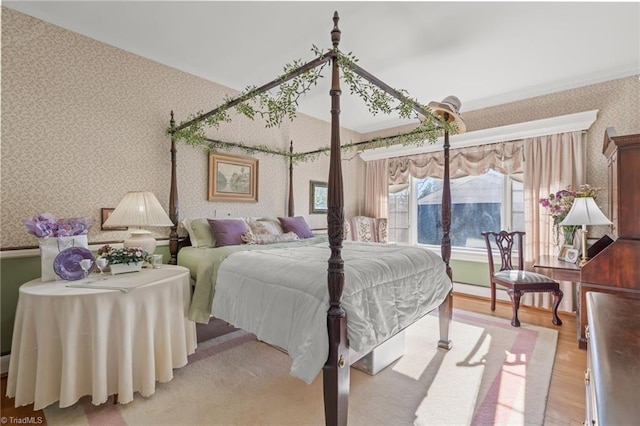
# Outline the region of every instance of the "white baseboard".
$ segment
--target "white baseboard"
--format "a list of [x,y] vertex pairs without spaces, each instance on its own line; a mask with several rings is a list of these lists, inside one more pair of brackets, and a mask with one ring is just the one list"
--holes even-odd
[[10,354],[8,354],[0,357],[0,374],[4,374],[8,373],[9,368]]

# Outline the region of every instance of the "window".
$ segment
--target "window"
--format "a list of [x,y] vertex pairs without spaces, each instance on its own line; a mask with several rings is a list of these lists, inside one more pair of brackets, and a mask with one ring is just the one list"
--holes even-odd
[[409,185],[389,185],[388,209],[389,213],[388,218],[388,238],[390,242],[409,242],[409,227],[410,223],[409,204]]
[[[524,230],[524,194],[521,174],[510,176],[491,170],[485,174],[478,176],[468,176],[451,180],[452,218],[450,236],[453,249],[484,249],[484,241],[481,235],[483,231],[507,229],[512,230]],[[443,183],[442,179],[428,177],[423,179],[414,179],[408,187],[399,191],[394,186],[390,186],[389,203],[389,241],[400,243],[413,243],[440,246],[442,237],[441,203]]]

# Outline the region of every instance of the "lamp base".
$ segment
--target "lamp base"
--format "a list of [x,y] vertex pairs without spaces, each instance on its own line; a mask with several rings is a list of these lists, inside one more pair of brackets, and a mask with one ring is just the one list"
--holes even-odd
[[146,251],[150,255],[154,254],[157,244],[157,242],[150,231],[139,229],[130,230],[130,236],[124,240],[123,245],[127,248],[135,247],[139,247]]
[[581,232],[582,241],[581,239],[582,251],[582,258],[580,262],[580,267],[584,266],[588,261],[589,260],[588,256],[587,245],[587,238],[588,232],[586,229],[582,229]]

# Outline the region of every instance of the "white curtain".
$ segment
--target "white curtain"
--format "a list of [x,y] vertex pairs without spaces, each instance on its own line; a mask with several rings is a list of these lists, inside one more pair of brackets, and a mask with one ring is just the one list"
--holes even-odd
[[[554,245],[553,234],[553,220],[539,203],[540,198],[547,198],[551,194],[569,187],[575,190],[585,183],[586,171],[586,150],[581,131],[524,139],[524,189],[526,242],[525,247],[525,260],[529,265],[542,255],[558,255],[559,248]],[[521,304],[548,308],[552,307],[552,295],[548,293],[528,293],[522,297]],[[564,311],[572,311],[575,303],[571,282],[561,282],[561,288],[565,296],[559,308]]]
[[[525,198],[525,223],[526,241],[525,252],[527,264],[531,265],[540,255],[557,255],[558,249],[553,242],[553,220],[546,213],[539,203],[540,198],[546,198],[551,194],[568,187],[577,188],[586,181],[586,150],[581,131],[511,141],[452,150],[450,154],[451,178],[483,174],[492,169],[508,174],[524,172]],[[410,175],[420,179],[428,176],[442,178],[444,159],[442,151],[389,159],[389,182],[395,184],[407,183]],[[528,293],[521,300],[521,304],[548,308],[552,307],[552,295],[544,293]],[[564,297],[560,309],[564,311],[572,311],[575,304],[571,283],[561,282]]]
[[388,214],[388,185],[389,181],[388,164],[389,159],[382,159],[365,163],[365,206],[364,215],[375,218],[387,218]]

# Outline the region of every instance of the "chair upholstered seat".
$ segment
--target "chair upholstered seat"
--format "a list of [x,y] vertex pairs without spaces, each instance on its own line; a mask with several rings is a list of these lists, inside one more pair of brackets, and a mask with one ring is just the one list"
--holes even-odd
[[514,270],[503,270],[505,271],[500,271],[494,274],[494,280],[509,283],[513,285],[517,284],[520,285],[548,283],[550,283],[550,278],[544,275],[528,271]]
[[[482,232],[488,252],[491,298],[491,310],[495,311],[496,295],[496,285],[507,287],[507,292],[511,299],[513,314],[511,325],[519,328],[518,312],[521,295],[528,292],[553,292],[554,301],[552,322],[556,325],[562,325],[561,321],[557,314],[558,307],[563,296],[559,283],[544,275],[524,270],[523,237],[525,233],[521,231],[502,231],[498,232]],[[494,272],[493,250],[494,246],[500,254],[501,266],[498,272]],[[517,251],[518,257],[518,264],[516,268],[512,264],[512,252]]]

